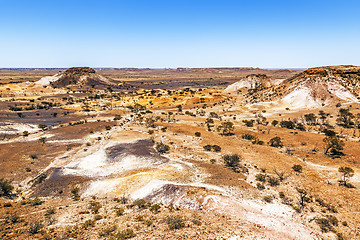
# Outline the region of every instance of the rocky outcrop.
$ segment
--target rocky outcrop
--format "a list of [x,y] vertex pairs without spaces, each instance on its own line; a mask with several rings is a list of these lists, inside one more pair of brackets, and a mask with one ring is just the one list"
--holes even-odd
[[295,76],[286,80],[281,84],[264,89],[260,91],[256,91],[249,92],[247,99],[248,103],[264,102],[269,101],[279,100],[291,107],[318,107],[329,104],[336,103],[340,101],[351,102],[358,102],[360,91],[360,67],[354,66],[334,66],[310,68]]
[[97,72],[93,69],[88,67],[75,67],[67,69],[65,72],[57,75],[57,80],[56,80],[50,83],[54,87],[60,87],[75,86],[81,88],[91,87],[92,88],[106,88],[111,86],[112,85],[109,79],[106,78],[96,73]]
[[272,86],[271,78],[264,74],[252,74],[248,75],[239,81],[232,84],[227,87],[224,91],[225,93],[233,92],[237,91],[243,88],[245,88],[259,91]]

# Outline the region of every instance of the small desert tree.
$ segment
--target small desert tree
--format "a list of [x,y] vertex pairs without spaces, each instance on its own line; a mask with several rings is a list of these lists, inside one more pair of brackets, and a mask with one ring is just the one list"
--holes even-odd
[[239,163],[241,158],[238,154],[227,154],[229,155],[224,155],[223,158],[225,165],[226,166],[230,168],[235,172],[237,172],[239,167]]
[[328,136],[324,138],[323,141],[325,144],[325,154],[334,156],[338,156],[343,155],[342,151],[344,146],[345,145],[343,141],[336,136]]
[[182,112],[182,105],[178,105],[177,108],[178,108],[178,112]]
[[355,124],[354,123],[352,120],[353,120],[354,116],[350,111],[349,109],[341,108],[339,111],[339,116],[336,120],[338,124],[343,126],[347,128],[348,128]]
[[232,132],[234,129],[233,123],[228,121],[226,122],[222,122],[221,125],[218,126],[218,130],[221,131],[222,131],[222,135],[229,136],[227,135],[231,135],[233,134]]
[[275,147],[282,147],[283,145],[282,141],[281,143],[281,138],[279,137],[275,137],[271,139],[270,140],[269,142],[270,146]]
[[281,120],[280,125],[282,128],[295,129],[296,126],[294,122],[290,120],[288,121],[282,121]]
[[271,124],[274,126],[276,126],[279,122],[280,121],[274,120],[273,120]]
[[46,140],[46,137],[42,137],[38,139],[40,140],[39,141],[43,144],[45,144]]
[[305,206],[307,202],[311,202],[311,198],[308,194],[306,190],[304,189],[296,188],[298,189],[296,189],[299,195],[299,203],[301,207],[304,207]]
[[151,117],[147,118],[146,117],[145,123],[146,127],[150,128],[154,128],[155,126],[155,120]]
[[338,170],[342,175],[341,181],[340,179],[339,182],[341,185],[348,186],[348,181],[353,175],[354,177],[354,170],[352,168],[348,167],[340,167]]
[[316,124],[316,120],[317,118],[315,114],[313,113],[308,113],[310,114],[305,114],[304,117],[305,117],[305,121],[310,125],[314,125]]
[[211,118],[207,118],[205,122],[205,123],[207,126],[208,131],[211,131],[211,129],[214,125],[214,120]]
[[320,119],[322,120],[322,124],[324,125],[325,123],[325,119],[326,121],[327,117],[329,114],[324,112],[323,110],[320,110],[318,114]]

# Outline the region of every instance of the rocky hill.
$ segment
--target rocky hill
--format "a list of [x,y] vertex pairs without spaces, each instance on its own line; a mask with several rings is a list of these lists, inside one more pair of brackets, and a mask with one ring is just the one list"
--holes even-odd
[[224,91],[225,92],[234,92],[239,90],[243,88],[251,89],[255,89],[262,90],[266,88],[271,87],[273,84],[271,80],[271,78],[264,74],[252,74],[248,75],[239,81],[232,84],[227,87]]
[[88,86],[86,87],[101,88],[108,87],[112,85],[109,79],[106,78],[96,73],[97,72],[93,69],[88,67],[74,67],[68,69],[64,72],[57,76],[57,80],[54,81],[50,84],[54,87],[65,87],[71,85],[78,86],[76,87],[82,88]]
[[360,91],[360,67],[354,66],[345,66],[332,66],[311,68],[293,77],[286,80],[281,84],[266,88],[261,87],[249,92],[247,98],[249,103],[276,101],[280,101],[290,107],[296,108],[300,107],[318,107],[343,101],[348,102],[358,102],[358,98]]

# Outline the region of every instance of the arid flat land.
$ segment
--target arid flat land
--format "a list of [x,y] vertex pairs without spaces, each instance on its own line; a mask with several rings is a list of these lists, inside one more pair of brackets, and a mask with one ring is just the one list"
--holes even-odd
[[360,75],[356,67],[342,66],[312,70],[267,70],[255,68],[149,69],[0,69],[0,177],[1,181],[0,204],[0,239],[273,239],[360,239],[360,127],[360,104],[357,100],[357,79]]

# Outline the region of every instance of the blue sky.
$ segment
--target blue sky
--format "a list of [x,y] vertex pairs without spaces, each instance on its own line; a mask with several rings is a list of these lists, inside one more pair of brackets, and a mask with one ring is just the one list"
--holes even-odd
[[31,1],[25,0],[0,0],[0,67],[63,67],[80,66],[103,67],[149,67],[153,68],[200,67],[261,67],[268,68],[307,67],[346,64],[360,65],[360,1],[306,0],[239,0],[235,1],[225,0],[218,1],[206,0],[170,0],[164,1],[138,0],[118,1],[104,0],[100,1],[64,0]]

